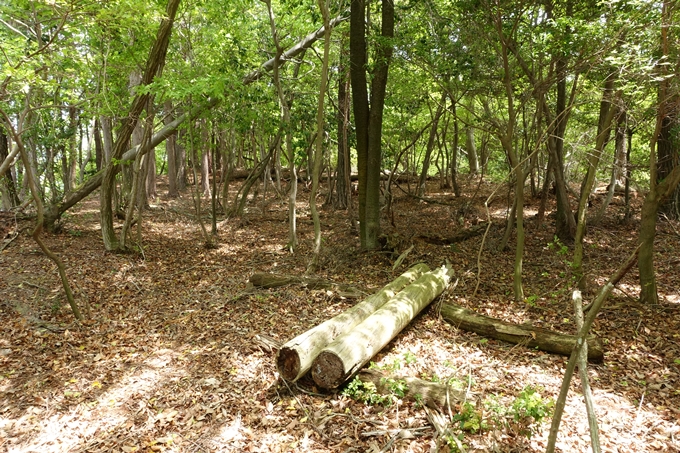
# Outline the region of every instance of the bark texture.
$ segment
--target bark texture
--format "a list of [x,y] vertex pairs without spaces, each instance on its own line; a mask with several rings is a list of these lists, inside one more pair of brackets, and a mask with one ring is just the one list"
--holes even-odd
[[277,357],[277,364],[280,374],[289,381],[295,381],[304,375],[310,368],[314,359],[325,347],[341,334],[348,332],[372,314],[406,286],[429,270],[425,264],[418,264],[387,285],[381,290],[353,307],[291,340],[282,346]]
[[454,406],[459,402],[473,400],[473,395],[463,390],[453,388],[449,385],[424,380],[412,377],[405,377],[387,376],[377,370],[366,369],[359,372],[358,377],[363,383],[372,383],[376,388],[379,393],[386,394],[390,392],[389,386],[386,384],[391,381],[403,382],[406,386],[404,394],[405,397],[418,402],[426,406],[436,409],[446,409]]
[[[451,304],[443,304],[441,308],[441,315],[448,322],[456,327],[488,337],[515,344],[521,344],[529,348],[536,348],[548,352],[569,356],[576,345],[576,337],[528,325],[519,325],[477,314],[465,308]],[[602,362],[604,355],[602,341],[591,336],[588,340],[588,359],[595,362]]]
[[340,336],[322,351],[312,364],[312,376],[316,384],[324,389],[336,388],[357,372],[376,354],[410,323],[416,315],[444,291],[449,281],[448,270],[443,267],[427,273],[409,285],[384,305],[347,333]]

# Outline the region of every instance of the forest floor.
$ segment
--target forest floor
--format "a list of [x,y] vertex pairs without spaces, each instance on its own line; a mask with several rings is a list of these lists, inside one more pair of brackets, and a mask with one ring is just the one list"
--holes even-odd
[[[205,249],[189,191],[176,200],[161,196],[143,216],[143,253],[115,254],[104,252],[98,220],[98,199],[95,195],[64,216],[61,233],[43,235],[48,245],[63,259],[78,302],[88,319],[81,324],[75,323],[54,267],[30,237],[32,219],[18,220],[1,213],[0,301],[0,452],[111,452],[156,451],[179,452],[445,452],[418,401],[396,400],[389,405],[368,405],[337,392],[320,392],[308,378],[289,385],[278,378],[274,355],[257,338],[283,343],[357,303],[333,291],[316,291],[297,285],[267,290],[247,288],[248,278],[256,271],[303,275],[311,258],[313,229],[307,201],[309,191],[299,192],[299,247],[294,255],[286,250],[288,230],[285,196],[251,202],[243,219],[221,221],[217,248]],[[537,406],[557,397],[567,358],[489,339],[450,326],[438,315],[438,302],[452,302],[489,316],[574,334],[569,251],[553,240],[554,223],[549,217],[538,227],[533,217],[539,200],[528,200],[523,303],[512,300],[514,238],[505,252],[494,251],[504,229],[492,227],[478,261],[482,235],[450,246],[433,245],[419,238],[423,234],[447,236],[486,220],[483,202],[497,185],[463,180],[463,197],[457,198],[431,183],[427,202],[397,192],[392,220],[383,219],[383,231],[393,236],[393,253],[362,253],[347,212],[321,208],[323,243],[317,276],[373,292],[419,261],[433,268],[450,262],[457,283],[426,309],[373,359],[376,365],[402,375],[461,384],[482,400],[498,402],[496,408],[511,408],[527,385],[539,392],[544,400],[530,400]],[[680,224],[661,220],[655,245],[660,301],[655,307],[638,304],[638,273],[634,267],[609,298],[592,329],[605,343],[605,362],[589,366],[604,452],[680,452]],[[622,198],[616,197],[603,224],[589,228],[586,244],[588,278],[594,290],[583,296],[587,303],[636,246],[641,198],[633,199],[633,219],[623,224]],[[462,435],[451,451],[544,452],[551,419],[529,426],[533,436],[521,432],[511,418],[494,415],[480,405],[474,409],[487,427],[477,432],[459,431],[461,406],[453,406],[454,435]],[[557,444],[560,452],[589,452],[589,434],[578,376],[572,382]],[[506,214],[506,195],[496,195],[489,208],[500,225]],[[396,270],[393,263],[413,244],[413,248]]]

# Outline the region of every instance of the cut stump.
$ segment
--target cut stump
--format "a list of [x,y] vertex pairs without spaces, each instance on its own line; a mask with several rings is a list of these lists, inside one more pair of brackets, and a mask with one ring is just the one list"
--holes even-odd
[[365,383],[372,383],[380,394],[390,394],[389,381],[402,381],[405,385],[404,397],[414,400],[426,406],[437,409],[449,408],[463,401],[471,401],[475,396],[463,390],[453,388],[449,385],[441,383],[436,383],[413,377],[404,377],[388,376],[377,370],[369,369],[363,369],[358,374],[358,379]]
[[350,331],[342,335],[323,349],[312,365],[312,377],[317,385],[327,389],[336,388],[353,375],[399,333],[424,308],[443,292],[449,281],[448,269],[442,268],[426,273],[399,293],[383,306]]
[[277,365],[280,375],[288,381],[295,381],[304,375],[310,368],[313,361],[321,351],[338,336],[349,331],[368,317],[410,283],[429,270],[428,266],[424,264],[417,264],[374,294],[344,312],[285,343],[279,351],[277,358]]
[[[569,357],[576,343],[576,337],[529,325],[519,325],[482,315],[456,305],[446,303],[441,305],[441,315],[448,322],[456,327],[488,337],[515,344],[521,344],[529,348],[535,348],[548,352],[555,353]],[[600,339],[595,337],[589,337],[587,341],[588,349],[588,360],[596,362],[601,362],[604,356],[602,343]]]

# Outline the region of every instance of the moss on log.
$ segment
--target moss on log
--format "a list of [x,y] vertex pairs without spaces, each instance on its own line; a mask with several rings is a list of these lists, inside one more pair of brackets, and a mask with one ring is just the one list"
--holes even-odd
[[[562,355],[569,356],[574,348],[576,340],[575,336],[561,333],[529,325],[519,325],[482,315],[456,305],[447,303],[441,305],[441,315],[448,322],[456,327],[488,337],[515,344],[520,344],[524,346]],[[587,341],[588,347],[588,360],[596,362],[602,362],[604,355],[602,341],[595,337],[589,337]]]
[[323,349],[312,365],[312,376],[316,384],[323,388],[336,388],[353,375],[410,323],[417,314],[443,292],[449,281],[448,270],[443,267],[425,274],[408,286],[352,330],[342,335]]
[[313,361],[319,353],[324,348],[338,336],[352,329],[368,317],[410,283],[414,281],[429,269],[425,264],[417,264],[374,294],[368,297],[363,301],[331,319],[307,331],[284,344],[279,351],[277,358],[277,365],[279,372],[284,379],[294,381],[303,376],[310,368]]
[[454,405],[463,401],[469,401],[475,396],[463,390],[453,388],[449,385],[427,381],[413,377],[405,377],[389,376],[384,374],[377,370],[369,369],[363,369],[357,375],[360,380],[365,383],[371,383],[375,386],[377,391],[382,394],[387,394],[391,393],[389,382],[402,381],[405,385],[404,397],[414,400],[426,406],[437,409],[442,409],[455,406]]

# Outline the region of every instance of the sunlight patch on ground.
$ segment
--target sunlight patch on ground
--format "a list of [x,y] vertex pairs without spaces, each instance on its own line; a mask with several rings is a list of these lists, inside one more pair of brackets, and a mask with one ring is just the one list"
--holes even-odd
[[665,302],[673,304],[680,304],[680,293],[670,293],[664,294],[660,292],[659,294],[660,298],[660,299],[665,300]]
[[[129,408],[132,400],[143,402],[165,381],[171,377],[179,376],[182,372],[169,364],[176,353],[168,349],[158,351],[145,362],[93,401],[84,402],[73,407],[66,413],[56,413],[48,418],[41,420],[37,417],[25,416],[15,421],[0,418],[0,428],[6,430],[11,429],[22,434],[33,430],[37,435],[29,435],[30,439],[27,444],[6,447],[8,453],[38,452],[66,452],[73,451],[93,439],[100,438],[132,418]],[[38,406],[27,409],[27,413],[42,413],[46,410]],[[34,419],[40,426],[30,426]],[[137,409],[144,409],[141,405]]]
[[[469,342],[458,343],[454,337],[450,340],[434,337],[413,341],[409,338],[402,338],[397,346],[382,358],[376,365],[385,368],[397,368],[394,374],[413,376],[440,382],[449,382],[453,387],[469,386],[473,396],[480,400],[496,395],[507,405],[527,384],[536,387],[543,396],[557,398],[567,361],[566,356],[558,366],[551,360],[552,356],[539,353],[530,360],[534,363],[510,365],[516,361],[507,358],[514,354],[532,354],[518,346],[508,348],[506,357],[490,350],[485,352],[486,340],[480,337],[479,346]],[[658,448],[662,448],[680,433],[678,422],[669,422],[659,417],[659,411],[668,411],[668,408],[659,408],[645,402],[633,401],[616,393],[614,388],[599,388],[598,366],[593,366],[588,370],[600,429],[600,439],[605,451],[646,451],[645,439],[654,438]],[[573,378],[564,413],[557,445],[563,451],[589,451],[590,445],[588,425],[578,370]],[[538,451],[545,449],[550,427],[549,418],[531,442]],[[409,355],[417,359],[409,364]],[[507,387],[508,382],[514,382],[513,387]],[[577,436],[567,430],[576,430]],[[454,336],[457,329],[451,327]]]

